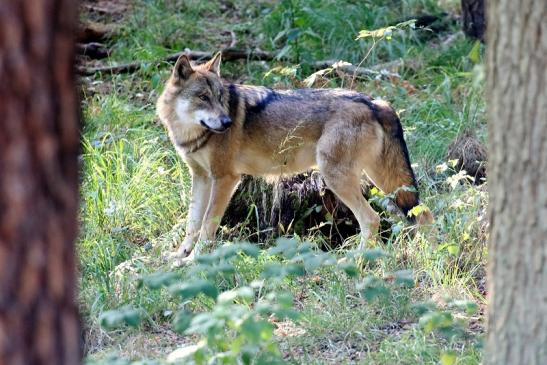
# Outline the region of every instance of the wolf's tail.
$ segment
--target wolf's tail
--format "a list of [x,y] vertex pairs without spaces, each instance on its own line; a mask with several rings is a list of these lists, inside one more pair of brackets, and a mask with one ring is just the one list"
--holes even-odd
[[402,126],[397,114],[389,104],[380,100],[374,100],[371,107],[374,114],[384,130],[384,137],[382,155],[377,161],[373,179],[385,193],[394,194],[396,204],[410,221],[415,221],[419,224],[427,224],[433,222],[433,216],[429,210],[422,210],[414,216],[409,216],[408,213],[411,209],[420,204],[417,183],[410,161],[407,147],[404,139]]

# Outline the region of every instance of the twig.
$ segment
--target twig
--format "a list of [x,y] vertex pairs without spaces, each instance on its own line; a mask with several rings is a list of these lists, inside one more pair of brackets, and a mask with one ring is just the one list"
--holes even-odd
[[384,69],[377,70],[377,69],[368,68],[356,66],[349,63],[339,61],[329,60],[323,61],[316,61],[311,65],[316,69],[334,68],[336,70],[346,74],[357,75],[376,76],[380,76],[395,77],[400,78],[399,74],[388,71]]
[[229,33],[231,37],[231,41],[229,46],[224,49],[230,49],[235,47],[237,43],[237,38],[235,32],[231,30],[225,32],[228,33]]
[[[373,38],[373,43],[372,45],[365,56],[359,63],[357,66],[357,68],[361,68],[360,67],[368,57],[371,53],[378,43],[380,41],[386,37],[384,36],[382,36],[377,42],[376,38]],[[357,73],[355,70],[352,76],[350,85],[349,89],[353,89],[353,84],[356,77]]]

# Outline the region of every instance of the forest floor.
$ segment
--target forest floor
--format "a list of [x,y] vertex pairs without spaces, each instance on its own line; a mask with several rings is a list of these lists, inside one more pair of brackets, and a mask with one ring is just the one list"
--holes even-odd
[[[167,289],[151,290],[139,280],[154,272],[171,272],[188,279],[196,275],[190,266],[173,270],[163,258],[183,238],[190,184],[188,169],[175,152],[155,114],[155,103],[173,64],[156,61],[183,49],[214,51],[235,44],[236,48],[265,50],[280,56],[272,61],[238,60],[222,64],[223,77],[236,82],[284,88],[305,87],[316,70],[308,65],[319,60],[344,60],[379,72],[368,76],[347,74],[336,70],[316,76],[312,87],[349,87],[391,102],[400,115],[423,202],[435,215],[435,231],[412,234],[410,228],[393,219],[391,234],[384,242],[371,242],[371,252],[382,252],[380,260],[356,266],[357,272],[336,270],[320,265],[302,275],[288,275],[270,286],[291,293],[298,319],[286,320],[269,319],[273,329],[272,341],[284,362],[303,364],[480,364],[484,324],[487,224],[486,211],[487,195],[485,184],[475,186],[467,174],[458,171],[448,148],[458,136],[469,136],[483,144],[486,132],[482,82],[483,46],[465,37],[458,28],[458,1],[411,0],[354,2],[350,0],[232,1],[161,0],[114,1],[83,1],[81,21],[108,25],[111,35],[103,41],[109,50],[109,57],[96,61],[82,56],[79,64],[86,67],[142,61],[144,65],[132,73],[99,73],[81,78],[83,96],[81,230],[78,245],[81,278],[79,299],[85,326],[85,350],[88,363],[122,364],[145,359],[161,361],[178,348],[203,342],[205,337],[197,333],[190,334],[173,326],[175,314],[183,307],[202,313],[218,307],[202,296],[183,302],[174,299]],[[247,258],[236,264],[230,280],[221,281],[217,290],[236,289],[257,281],[271,265],[292,263],[291,257],[267,254],[267,249],[276,245],[272,240],[256,244],[261,250],[256,259]],[[106,312],[121,308],[134,308],[141,318],[137,326],[104,326]],[[330,252],[341,268],[357,238]],[[359,31],[383,28],[401,23],[380,37],[355,40]],[[326,239],[316,233],[290,241],[300,247],[305,242],[321,244]],[[246,339],[236,326],[222,332],[226,338]],[[409,27],[404,21],[415,18],[428,24],[424,27]],[[210,354],[223,347],[209,338]]]

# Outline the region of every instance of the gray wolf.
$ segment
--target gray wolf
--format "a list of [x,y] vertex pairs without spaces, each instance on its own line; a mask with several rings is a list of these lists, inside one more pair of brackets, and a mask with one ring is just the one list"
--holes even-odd
[[[220,221],[242,174],[267,177],[284,176],[318,168],[327,185],[354,214],[360,226],[362,246],[378,232],[379,217],[363,196],[360,183],[363,172],[382,192],[395,194],[394,202],[405,215],[420,202],[415,176],[411,166],[401,124],[397,114],[387,102],[373,99],[358,92],[341,89],[313,89],[275,90],[260,86],[251,86],[229,83],[220,77],[221,54],[217,53],[209,62],[194,66],[185,55],[179,57],[157,103],[157,112],[175,148],[191,170],[192,180],[192,195],[187,220],[186,237],[174,256],[178,258],[191,257],[196,241],[213,240]],[[426,209],[413,218],[419,224],[432,223],[433,217]]]

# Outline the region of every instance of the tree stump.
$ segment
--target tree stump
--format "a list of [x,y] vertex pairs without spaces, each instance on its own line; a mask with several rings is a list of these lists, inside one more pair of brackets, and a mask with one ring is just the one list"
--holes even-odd
[[308,235],[320,232],[327,240],[330,246],[337,246],[347,238],[359,233],[359,227],[357,221],[350,210],[326,187],[322,178],[318,172],[309,172],[271,183],[259,178],[255,178],[248,176],[244,177],[225,214],[222,223],[225,227],[229,227],[229,231],[222,232],[233,238],[254,241],[262,241],[287,234]]
[[485,11],[484,0],[461,0],[462,13],[463,29],[464,33],[468,36],[479,40],[483,43],[485,41],[484,36],[486,29],[486,24]]
[[486,174],[487,151],[485,147],[471,131],[466,131],[460,135],[449,145],[447,158],[450,160],[457,160],[456,167],[455,165],[456,170],[465,170],[469,176],[474,177],[474,183],[478,185],[485,182]]

